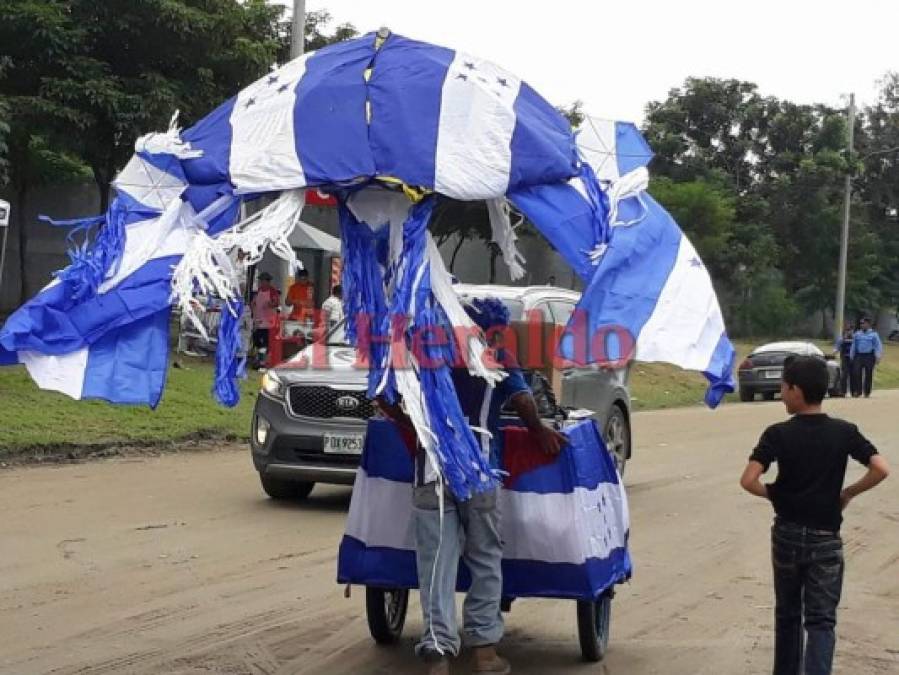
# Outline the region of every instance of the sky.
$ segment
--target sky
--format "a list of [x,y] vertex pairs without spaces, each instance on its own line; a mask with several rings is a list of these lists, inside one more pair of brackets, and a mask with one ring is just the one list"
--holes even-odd
[[763,95],[772,95],[802,103],[821,102],[844,107],[849,92],[855,92],[860,105],[876,101],[877,81],[887,70],[899,70],[899,3],[894,0],[860,0],[838,3],[827,0],[629,0],[621,2],[577,0],[536,1],[529,0],[306,0],[307,11],[328,9],[337,23],[351,22],[363,33],[385,26],[405,36],[439,44],[487,58],[524,79],[555,106],[581,99],[591,116],[641,122],[647,101],[664,99],[671,88],[681,85],[687,76],[732,77],[757,83]]

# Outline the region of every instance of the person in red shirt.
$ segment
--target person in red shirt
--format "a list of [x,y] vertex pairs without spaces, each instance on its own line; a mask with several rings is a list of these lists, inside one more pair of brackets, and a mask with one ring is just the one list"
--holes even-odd
[[271,284],[272,277],[268,272],[263,272],[258,275],[259,284],[257,290],[253,295],[250,302],[251,311],[253,319],[253,332],[252,337],[257,356],[257,367],[264,363],[268,348],[271,329],[275,327],[277,319],[276,317],[280,303],[280,292]]
[[289,319],[293,321],[303,321],[313,318],[315,305],[315,291],[313,283],[310,281],[308,272],[304,269],[298,271],[296,281],[289,288],[285,304],[292,308]]

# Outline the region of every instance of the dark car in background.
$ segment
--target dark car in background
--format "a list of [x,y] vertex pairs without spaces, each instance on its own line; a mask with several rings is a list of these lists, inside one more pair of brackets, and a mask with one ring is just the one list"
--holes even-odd
[[753,401],[758,393],[766,400],[771,400],[780,390],[784,359],[792,355],[813,356],[826,361],[828,370],[828,393],[832,396],[839,396],[843,394],[840,389],[840,366],[833,358],[824,354],[821,349],[811,342],[793,341],[769,343],[755,348],[739,366],[738,371],[740,400],[746,402]]

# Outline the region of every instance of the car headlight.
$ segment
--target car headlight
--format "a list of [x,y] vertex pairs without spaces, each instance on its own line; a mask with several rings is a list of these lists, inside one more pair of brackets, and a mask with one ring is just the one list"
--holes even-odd
[[261,387],[263,391],[271,396],[280,398],[284,396],[286,390],[286,386],[276,374],[272,371],[268,371],[263,375]]

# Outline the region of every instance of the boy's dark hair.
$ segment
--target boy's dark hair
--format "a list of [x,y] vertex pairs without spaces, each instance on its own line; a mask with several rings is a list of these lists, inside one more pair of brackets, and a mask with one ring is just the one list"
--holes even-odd
[[797,387],[802,391],[804,400],[808,404],[818,404],[823,400],[828,389],[829,379],[826,361],[818,357],[791,355],[784,360],[783,381],[788,385]]

